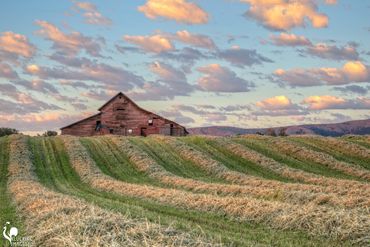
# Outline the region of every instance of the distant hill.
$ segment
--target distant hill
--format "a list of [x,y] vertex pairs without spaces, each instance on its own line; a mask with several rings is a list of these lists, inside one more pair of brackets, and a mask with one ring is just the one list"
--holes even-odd
[[277,134],[282,130],[280,129],[285,129],[285,133],[288,135],[298,135],[313,134],[325,136],[342,136],[348,134],[352,134],[361,135],[370,134],[370,119],[365,120],[357,120],[339,123],[327,124],[313,124],[301,125],[289,126],[270,128],[257,128],[255,129],[239,128],[227,126],[216,126],[193,128],[188,129],[190,134],[199,135],[227,136],[233,135],[254,134],[258,132],[264,134],[270,129],[273,129]]

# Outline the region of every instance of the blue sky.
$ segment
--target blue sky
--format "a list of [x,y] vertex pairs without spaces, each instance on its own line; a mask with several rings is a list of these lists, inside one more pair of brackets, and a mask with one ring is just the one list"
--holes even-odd
[[369,65],[370,47],[370,1],[322,0],[263,0],[218,0],[214,1],[160,0],[120,1],[116,0],[98,1],[76,1],[62,0],[53,2],[12,0],[2,1],[0,11],[0,125],[14,127],[29,133],[58,128],[95,112],[97,108],[120,90],[138,102],[143,107],[190,127],[216,125],[229,125],[241,127],[264,127],[308,123],[324,123],[369,118],[370,100],[370,69]]

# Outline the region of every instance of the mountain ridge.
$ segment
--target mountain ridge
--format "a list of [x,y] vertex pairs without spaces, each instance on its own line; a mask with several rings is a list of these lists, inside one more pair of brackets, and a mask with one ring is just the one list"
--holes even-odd
[[188,130],[191,135],[202,135],[225,136],[237,135],[250,134],[265,134],[272,133],[272,129],[278,136],[280,132],[284,131],[285,134],[290,135],[305,135],[309,134],[327,136],[340,136],[352,134],[357,135],[363,135],[370,134],[370,119],[363,120],[355,120],[337,123],[323,124],[310,124],[294,125],[278,127],[266,128],[244,128],[228,126],[213,126],[203,127],[189,128]]

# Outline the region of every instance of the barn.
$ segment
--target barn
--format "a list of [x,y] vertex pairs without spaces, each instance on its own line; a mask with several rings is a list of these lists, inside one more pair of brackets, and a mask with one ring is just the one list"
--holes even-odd
[[121,92],[120,92],[101,107],[98,109],[99,113],[61,128],[61,134],[64,135],[85,136],[104,135],[109,134],[131,136],[145,136],[155,134],[174,136],[184,136],[188,134],[186,128],[181,125],[142,108]]

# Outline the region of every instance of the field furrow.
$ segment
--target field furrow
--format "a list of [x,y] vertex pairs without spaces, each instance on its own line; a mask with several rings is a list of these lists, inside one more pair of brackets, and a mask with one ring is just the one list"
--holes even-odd
[[289,137],[289,139],[305,145],[320,152],[323,152],[328,154],[339,160],[350,163],[354,164],[359,165],[370,170],[370,150],[361,146],[338,138],[313,136],[301,137]]
[[[316,151],[302,145],[298,145],[292,142],[285,138],[273,138],[268,140],[269,145],[270,144],[272,149],[276,150],[290,156],[302,161],[306,161],[308,160],[322,165],[342,172],[352,176],[355,176],[364,180],[370,180],[370,171],[364,168],[359,165],[349,163],[337,160],[330,155],[325,153]],[[364,184],[362,185],[354,181],[348,181],[346,187],[356,187],[361,186],[368,189],[368,185]]]
[[201,239],[191,238],[186,234],[169,230],[158,225],[150,223],[144,220],[140,221],[132,219],[126,216],[108,211],[92,205],[78,199],[55,192],[44,187],[38,182],[34,172],[30,153],[27,146],[27,138],[20,136],[13,136],[10,146],[9,176],[9,189],[17,205],[18,210],[24,218],[28,236],[32,238],[32,244],[36,246],[100,246],[104,245],[117,246],[151,246],[160,244],[177,245],[181,244],[185,242],[191,245],[202,245]]
[[291,168],[285,165],[267,157],[249,148],[237,143],[228,140],[223,138],[215,138],[215,140],[224,146],[226,150],[240,156],[241,157],[260,165],[266,168],[266,169],[270,169],[283,176],[299,181],[307,183],[325,186],[337,186],[347,182],[348,181],[331,178],[329,178],[306,172],[297,169]]
[[[252,196],[258,198],[288,202],[296,204],[305,204],[310,203],[319,205],[324,204],[338,207],[339,206],[346,206],[348,199],[342,198],[338,198],[338,196],[331,194],[319,192],[318,193],[303,191],[282,190],[279,188],[261,188],[254,186],[243,186],[227,184],[209,183],[193,179],[188,179],[177,176],[168,172],[158,165],[155,160],[151,158],[148,154],[143,153],[140,149],[130,142],[128,138],[111,137],[110,139],[120,148],[120,153],[125,153],[130,159],[133,164],[136,164],[137,169],[146,173],[153,178],[164,184],[171,185],[178,189],[184,189],[197,192],[220,195],[247,196]],[[167,160],[175,162],[182,159],[176,156],[176,157],[169,158],[168,152],[156,155],[163,156],[160,160]],[[110,166],[118,162],[117,160],[105,165]],[[151,144],[155,145],[158,143],[154,140],[149,140]],[[102,162],[99,160],[93,160],[97,163]],[[110,152],[107,148],[106,152]]]
[[[76,173],[72,169],[60,139],[50,139],[47,141],[53,145],[53,150],[41,149],[42,137],[39,141],[33,137],[31,146],[34,146],[33,151],[37,159],[36,166],[40,168],[35,170],[43,170],[37,172],[39,177],[43,177],[44,167],[52,167],[51,180],[60,181],[55,189],[60,190],[67,194],[72,194],[85,199],[104,208],[132,215],[142,216],[154,222],[159,221],[166,226],[175,226],[186,232],[191,232],[198,235],[204,235],[205,232],[214,239],[227,243],[245,246],[253,246],[260,244],[268,244],[273,240],[277,246],[296,245],[311,245],[310,242],[320,243],[323,240],[314,240],[306,241],[307,237],[304,233],[297,231],[281,231],[258,225],[233,221],[221,215],[210,212],[203,212],[188,210],[135,197],[94,189],[81,181]],[[39,165],[46,160],[41,158],[44,154],[49,156],[50,164]],[[52,187],[54,183],[49,184],[46,180],[44,183]],[[49,174],[49,170],[45,173]]]
[[115,192],[121,194],[145,198],[187,209],[198,210],[206,212],[215,212],[228,215],[239,221],[250,221],[267,224],[275,228],[290,229],[297,229],[306,230],[309,234],[325,236],[329,236],[335,239],[360,239],[368,233],[370,226],[368,216],[361,214],[358,210],[331,209],[327,207],[309,205],[296,207],[291,204],[272,202],[248,198],[220,197],[209,195],[201,195],[175,190],[151,187],[152,186],[136,185],[111,179],[100,172],[83,147],[77,138],[69,137],[62,137],[71,161],[72,165],[84,182],[85,181],[98,189]]

